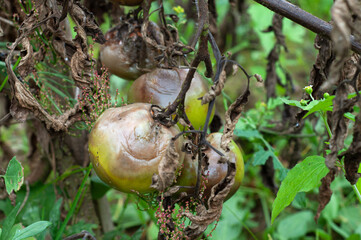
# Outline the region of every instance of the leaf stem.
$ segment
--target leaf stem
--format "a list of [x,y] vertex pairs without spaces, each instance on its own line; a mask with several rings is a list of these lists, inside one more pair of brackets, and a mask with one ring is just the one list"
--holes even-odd
[[321,116],[323,120],[329,136],[331,140],[332,136],[332,132],[329,125],[327,121],[327,117],[326,112],[321,112]]
[[359,201],[361,205],[361,195],[356,185],[352,185],[352,187],[356,195],[358,200],[359,200]]

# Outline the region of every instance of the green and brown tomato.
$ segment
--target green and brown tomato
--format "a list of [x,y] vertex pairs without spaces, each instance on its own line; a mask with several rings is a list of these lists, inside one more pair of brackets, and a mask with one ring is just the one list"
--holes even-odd
[[[207,158],[208,166],[204,169],[204,173],[207,180],[208,181],[204,182],[205,186],[204,195],[207,200],[210,196],[212,187],[214,186],[226,177],[227,173],[228,167],[226,163],[219,163],[221,156],[210,148],[208,148],[203,152]],[[233,196],[240,186],[244,176],[244,164],[243,157],[241,151],[235,142],[232,140],[229,145],[230,152],[228,152],[228,156],[231,162],[235,163],[236,167],[236,171],[235,180],[226,198],[226,200]],[[197,179],[197,175],[198,163],[192,154],[186,153],[184,160],[184,164],[181,175],[177,181],[177,185],[191,187],[195,187]],[[213,133],[207,136],[207,141],[215,148],[224,154],[226,153],[220,148],[222,133]],[[193,188],[186,190],[189,192],[194,191]]]
[[[105,35],[106,42],[101,46],[99,58],[103,66],[109,70],[109,72],[121,78],[128,80],[134,80],[151,69],[156,68],[158,62],[154,59],[160,54],[160,52],[148,46],[142,38],[141,29],[141,22],[133,19],[130,19],[126,21],[108,31]],[[159,27],[154,22],[150,22],[147,29],[152,38],[160,44],[163,44],[164,40]]]
[[[99,178],[112,187],[120,191],[129,193],[133,192],[146,193],[154,191],[150,186],[152,182],[152,178],[153,174],[158,174],[158,165],[165,156],[168,147],[170,143],[171,138],[180,132],[177,126],[167,128],[155,121],[152,117],[150,104],[140,103],[136,103],[117,108],[111,108],[106,110],[99,118],[96,122],[89,136],[89,144],[88,144],[91,162]],[[175,148],[179,155],[179,163],[183,164],[184,153],[181,151],[184,138],[180,137],[175,141]]]
[[[151,103],[162,107],[166,107],[176,99],[181,89],[183,83],[188,73],[188,69],[166,69],[158,68],[150,72],[141,76],[135,80],[128,93],[128,102],[142,102]],[[208,108],[208,104],[202,105],[199,99],[201,97],[208,92],[208,86],[204,79],[196,72],[195,73],[190,88],[187,92],[185,99],[185,111],[188,118],[196,130],[202,129],[206,119]],[[214,113],[214,108],[210,119],[212,120]]]

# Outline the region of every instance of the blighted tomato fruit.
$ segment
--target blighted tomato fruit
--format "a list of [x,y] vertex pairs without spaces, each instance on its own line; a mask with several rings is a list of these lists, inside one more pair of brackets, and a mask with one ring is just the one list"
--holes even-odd
[[[151,104],[137,103],[117,108],[111,108],[106,110],[99,118],[96,122],[89,136],[89,148],[90,158],[96,173],[103,181],[112,187],[120,191],[129,193],[135,191],[141,193],[145,193],[155,191],[151,187],[153,174],[158,174],[158,165],[165,156],[172,137],[180,132],[177,126],[168,128],[154,121],[151,114]],[[179,164],[183,163],[184,154],[181,150],[184,138],[180,137],[175,142],[175,149],[179,155]]]
[[[219,163],[220,158],[221,159],[220,155],[210,148],[207,148],[204,152],[208,160],[208,166],[204,168],[205,179],[201,180],[204,181],[205,187],[204,195],[207,200],[210,196],[212,187],[214,186],[226,177],[227,173],[228,167],[226,163]],[[227,195],[226,200],[233,196],[240,186],[242,180],[244,176],[244,163],[241,151],[240,150],[236,143],[232,140],[229,146],[230,150],[228,156],[231,162],[235,163],[236,167],[236,171],[235,180],[233,185],[230,190],[229,194]],[[181,176],[177,179],[177,185],[184,186],[190,186],[195,187],[197,179],[197,175],[198,163],[196,159],[190,154],[185,154],[184,165]],[[212,146],[224,154],[226,153],[220,148],[222,133],[213,133],[208,135],[207,139]],[[189,192],[195,189],[190,189]],[[208,179],[205,181],[203,180]]]
[[[125,20],[119,25],[107,32],[105,36],[107,42],[101,46],[100,53],[100,59],[102,63],[109,71],[109,72],[127,80],[134,80],[142,74],[152,69],[156,68],[158,62],[154,59],[160,54],[160,52],[148,46],[142,38],[141,29],[141,22],[134,19],[128,19],[130,20]],[[147,29],[149,35],[159,44],[163,44],[164,40],[159,27],[154,22],[150,22]]]
[[[136,79],[130,89],[128,95],[128,101],[133,102],[140,102],[151,103],[162,107],[166,107],[176,99],[181,89],[183,83],[188,73],[188,69],[164,69],[158,68],[150,72],[143,75]],[[197,99],[201,97],[208,91],[208,87],[204,79],[196,72],[195,73],[190,88],[186,93],[185,104],[185,111],[188,118],[196,130],[200,129],[203,127],[207,114],[208,108],[208,104],[202,105],[200,100]],[[214,110],[213,112],[211,118],[214,116]]]

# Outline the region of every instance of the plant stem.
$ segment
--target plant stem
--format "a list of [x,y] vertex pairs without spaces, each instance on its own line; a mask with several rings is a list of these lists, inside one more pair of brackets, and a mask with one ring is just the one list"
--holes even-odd
[[357,187],[355,186],[357,185],[352,185],[354,191],[361,205],[361,195]]
[[[321,19],[315,16],[288,2],[284,0],[253,0],[256,2],[266,7],[274,12],[279,14],[299,24],[317,34],[320,34],[330,39],[331,37],[332,25]],[[350,35],[351,44],[351,48],[355,53],[361,54],[361,44],[354,39],[356,38],[352,35]]]
[[327,120],[326,112],[322,112],[321,115],[321,116],[323,120],[329,136],[331,140],[332,136],[332,133],[328,123]]

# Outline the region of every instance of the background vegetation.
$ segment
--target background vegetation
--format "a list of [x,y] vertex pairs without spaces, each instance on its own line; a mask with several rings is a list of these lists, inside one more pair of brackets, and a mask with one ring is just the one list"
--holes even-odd
[[[201,239],[361,239],[361,206],[355,189],[361,188],[360,181],[354,187],[345,179],[342,157],[331,185],[332,197],[315,223],[319,205],[320,179],[328,173],[317,178],[308,170],[302,175],[301,169],[297,169],[293,180],[294,188],[288,187],[284,195],[296,194],[290,206],[283,209],[277,217],[272,216],[275,199],[282,183],[290,170],[309,156],[315,162],[318,156],[325,170],[324,157],[328,154],[330,137],[327,128],[327,115],[332,113],[335,88],[328,89],[331,100],[326,102],[328,96],[321,94],[313,96],[315,108],[307,107],[311,102],[301,103],[301,98],[312,101],[304,89],[310,82],[310,74],[319,52],[313,45],[317,35],[284,17],[282,31],[287,49],[279,45],[279,59],[275,61],[269,59],[270,53],[278,43],[274,33],[270,30],[274,13],[254,1],[238,1],[216,0],[217,14],[215,36],[222,53],[232,53],[231,58],[239,63],[251,74],[260,74],[264,79],[270,75],[269,64],[273,61],[276,78],[273,95],[266,82],[251,81],[250,86],[251,95],[235,131],[235,140],[242,148],[245,159],[245,177],[239,191],[224,204],[221,218],[209,228]],[[51,129],[36,117],[30,115],[22,122],[9,116],[12,93],[8,80],[5,59],[9,52],[7,45],[15,42],[17,29],[34,7],[33,1],[4,1],[0,6],[1,27],[4,33],[0,40],[0,173],[4,176],[0,186],[0,215],[2,232],[1,239],[7,239],[6,234],[21,229],[35,230],[29,239],[59,239],[86,231],[99,239],[157,239],[159,230],[155,216],[156,209],[152,208],[142,199],[135,195],[121,193],[106,186],[92,173],[87,154],[87,133],[92,122],[103,109],[99,103],[96,114],[75,123],[65,132]],[[71,75],[69,66],[62,61],[51,40],[40,29],[31,38],[32,47],[39,49],[41,45],[47,46],[44,60],[34,63],[34,72],[23,80],[30,91],[50,114],[60,115],[74,107],[78,100],[74,95],[75,82]],[[164,1],[165,14],[176,14],[180,20],[176,23],[166,20],[177,28],[182,42],[188,45],[196,29],[195,7],[187,1]],[[93,2],[85,1],[84,5],[92,11],[104,34],[119,22],[118,13],[127,13],[135,8],[123,7],[104,1]],[[246,88],[246,80],[239,70],[235,75],[230,72],[222,95],[217,100],[216,107],[218,116],[223,116],[228,107]],[[102,95],[112,95],[112,102],[102,102],[119,106],[127,102],[127,91],[132,83],[112,75],[108,79],[105,75],[93,76],[93,81],[110,87]],[[293,2],[305,10],[326,21],[331,20],[332,0],[301,0]],[[5,184],[9,170],[9,162],[14,156],[22,164],[25,181],[21,188],[7,191]],[[356,104],[346,115],[348,119],[346,137],[343,146],[344,152],[352,143],[355,117],[360,111]],[[96,60],[101,45],[88,36],[89,52]],[[18,46],[11,62],[16,73],[21,75],[17,69],[22,49]],[[296,174],[315,182],[307,186],[297,180]],[[304,118],[295,120],[301,109],[311,113]],[[11,179],[21,182],[21,176],[15,171]],[[67,19],[72,29],[77,25],[68,14]],[[153,22],[158,22],[157,13],[150,16]],[[197,70],[203,76],[205,67],[201,65]],[[160,6],[154,2],[151,11]],[[77,34],[72,30],[71,34],[74,39]],[[15,170],[22,168],[14,163]],[[85,98],[80,101],[93,101]]]

